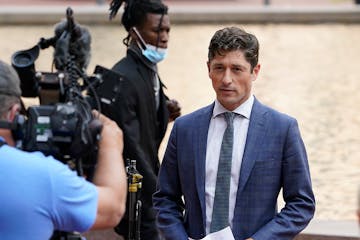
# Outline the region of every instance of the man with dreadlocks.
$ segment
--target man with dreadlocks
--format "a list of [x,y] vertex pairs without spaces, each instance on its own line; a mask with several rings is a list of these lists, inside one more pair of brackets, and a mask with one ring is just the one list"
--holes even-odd
[[[136,159],[137,169],[143,177],[141,195],[142,202],[140,235],[141,239],[152,240],[160,239],[158,233],[155,222],[155,214],[152,204],[152,195],[155,191],[157,176],[159,168],[158,149],[165,134],[168,122],[172,121],[180,115],[180,106],[176,100],[169,100],[163,91],[164,86],[158,75],[157,63],[165,58],[169,36],[170,24],[167,7],[159,0],[112,0],[110,7],[110,20],[114,17],[124,2],[124,10],[121,21],[129,35],[122,41],[127,47],[127,55],[113,66],[112,70],[121,74],[124,78],[119,96],[107,115],[117,122],[124,132],[124,159]],[[127,237],[128,223],[125,218],[115,230],[119,234]]]

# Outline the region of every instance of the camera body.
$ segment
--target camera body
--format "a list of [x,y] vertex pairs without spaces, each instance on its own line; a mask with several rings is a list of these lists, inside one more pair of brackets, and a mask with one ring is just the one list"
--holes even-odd
[[[20,86],[23,97],[39,98],[41,105],[29,106],[23,115],[18,115],[15,122],[3,124],[4,128],[11,129],[18,148],[27,151],[40,151],[46,155],[51,155],[62,162],[68,165],[71,169],[76,170],[79,176],[86,176],[87,180],[92,181],[97,158],[98,146],[102,125],[99,119],[92,114],[92,109],[97,109],[101,114],[101,108],[105,109],[115,101],[120,90],[122,76],[101,66],[96,66],[94,76],[89,76],[84,72],[90,60],[90,49],[91,37],[88,30],[75,22],[71,8],[66,10],[66,20],[59,23],[55,26],[55,36],[48,39],[41,38],[39,42],[32,48],[16,52],[12,56],[11,62],[20,77]],[[50,47],[54,47],[53,64],[56,68],[56,72],[38,72],[35,68],[35,62],[39,55],[40,50]],[[83,239],[80,234],[60,231],[54,231],[51,240],[66,239]],[[110,88],[111,95],[106,94]]]
[[[15,52],[12,56],[12,65],[18,73],[20,80],[20,87],[22,91],[22,97],[38,97],[40,101],[40,106],[30,106],[25,113],[27,118],[18,131],[22,131],[22,134],[15,134],[20,136],[18,147],[26,151],[41,151],[46,155],[50,155],[67,164],[73,169],[77,169],[78,175],[83,175],[84,167],[94,168],[97,156],[97,144],[102,126],[99,120],[93,116],[91,102],[99,103],[94,85],[104,80],[100,74],[90,77],[84,72],[89,62],[91,37],[88,30],[74,21],[72,8],[68,8],[66,12],[66,19],[58,23],[55,27],[55,36],[48,39],[43,38],[32,48]],[[35,70],[35,62],[39,55],[40,50],[52,46],[54,49],[53,62],[56,72],[40,72]],[[93,91],[91,101],[89,95],[84,94],[89,89]]]
[[[40,101],[40,105],[28,106],[26,113],[25,120],[17,131],[21,133],[18,138],[18,147],[25,151],[40,151],[46,155],[50,155],[63,162],[69,165],[70,168],[77,171],[79,175],[88,174],[89,169],[93,169],[96,163],[97,153],[97,142],[100,136],[102,126],[99,120],[93,117],[91,102],[95,102],[91,98],[81,92],[81,84],[71,84],[65,73],[61,72],[54,73],[40,72],[35,72],[32,80],[37,88],[33,88],[34,92],[30,94],[32,96],[38,96]],[[29,81],[29,78],[20,78],[21,82]],[[97,79],[102,75],[96,75]],[[26,96],[29,96],[29,91],[28,91]]]
[[46,155],[50,155],[63,162],[69,165],[69,168],[76,169],[79,175],[83,175],[89,169],[93,168],[96,164],[97,150],[97,141],[99,138],[102,126],[100,122],[92,116],[91,109],[86,108],[79,102],[65,102],[52,105],[48,105],[30,106],[27,111],[27,120],[24,126],[24,136],[22,142],[22,149],[26,151],[40,151]]
[[80,77],[71,73],[72,69],[64,69],[68,71],[46,72],[42,72],[36,71],[34,62],[39,54],[40,47],[37,44],[35,47],[14,53],[12,57],[12,65],[16,70],[20,78],[20,85],[23,97],[38,97],[41,105],[29,106],[26,112],[26,120],[20,126],[16,133],[18,141],[18,147],[26,151],[40,151],[46,155],[52,155],[57,159],[69,165],[71,169],[77,170],[79,175],[85,174],[91,177],[93,169],[96,163],[97,153],[97,142],[99,138],[101,130],[101,123],[92,115],[92,109],[96,109],[100,112],[107,109],[116,99],[122,87],[123,76],[115,72],[101,66],[97,65],[92,76],[88,76],[83,72]]

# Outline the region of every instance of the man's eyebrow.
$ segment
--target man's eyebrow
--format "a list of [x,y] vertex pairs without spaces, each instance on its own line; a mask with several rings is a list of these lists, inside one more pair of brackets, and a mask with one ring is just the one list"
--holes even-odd
[[238,64],[233,64],[230,66],[235,67],[237,67],[243,69],[247,69],[244,65]]

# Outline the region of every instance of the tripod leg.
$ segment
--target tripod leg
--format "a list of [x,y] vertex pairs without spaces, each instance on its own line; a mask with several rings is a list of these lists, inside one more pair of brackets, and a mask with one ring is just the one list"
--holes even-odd
[[138,199],[136,206],[136,233],[135,238],[136,240],[140,240],[140,230],[141,220],[141,216],[142,202],[139,200]]

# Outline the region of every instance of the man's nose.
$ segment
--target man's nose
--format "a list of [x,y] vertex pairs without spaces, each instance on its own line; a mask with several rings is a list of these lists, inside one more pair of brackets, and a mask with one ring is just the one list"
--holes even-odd
[[223,83],[227,85],[231,83],[232,81],[232,77],[230,69],[226,69],[224,72],[223,79],[222,78]]

